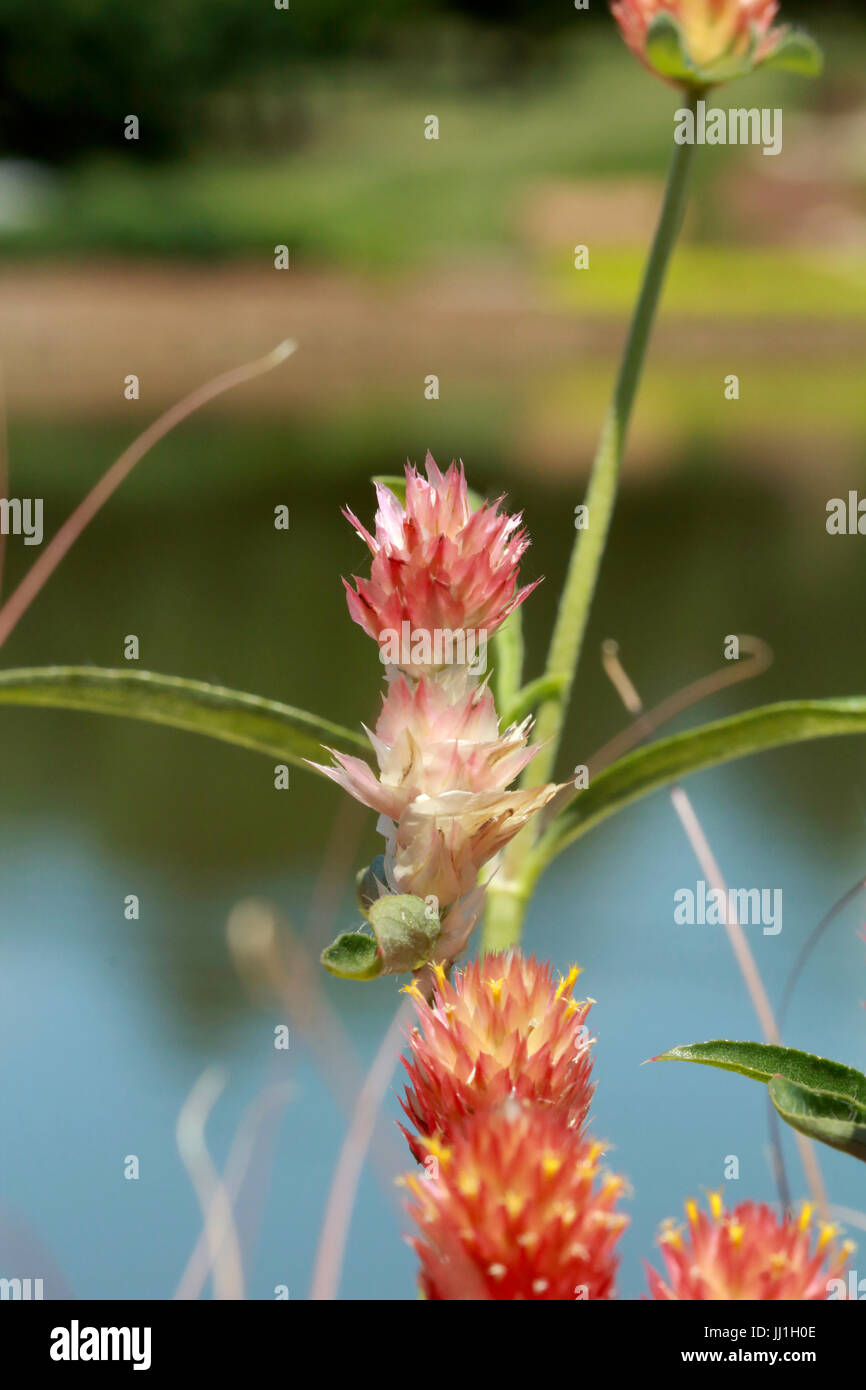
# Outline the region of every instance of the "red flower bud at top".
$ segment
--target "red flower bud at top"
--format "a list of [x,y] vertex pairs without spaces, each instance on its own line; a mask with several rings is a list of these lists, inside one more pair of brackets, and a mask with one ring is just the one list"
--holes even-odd
[[[435,641],[428,658],[414,654],[415,635],[447,634],[447,651],[454,653],[453,635],[470,632],[487,640],[536,585],[516,589],[518,565],[530,542],[519,517],[499,513],[502,500],[472,509],[462,465],[452,464],[443,476],[429,453],[426,460],[426,481],[412,466],[406,466],[406,498],[404,507],[389,488],[377,483],[378,506],[374,534],[370,533],[350,510],[343,512],[373,554],[370,580],[355,578],[355,589],[345,580],[351,618],[379,643],[384,659],[416,676],[454,659],[451,655],[437,658]],[[404,647],[404,632],[408,635],[410,651],[393,656],[391,646]],[[471,658],[475,648],[463,643]]]
[[650,70],[678,86],[706,87],[746,73],[768,62],[809,76],[821,71],[821,52],[810,36],[786,26],[773,25],[779,8],[778,0],[611,0],[611,10],[629,47]]

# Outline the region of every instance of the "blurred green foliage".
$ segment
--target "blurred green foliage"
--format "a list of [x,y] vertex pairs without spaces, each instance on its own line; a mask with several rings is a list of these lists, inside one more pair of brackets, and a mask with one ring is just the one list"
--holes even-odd
[[[588,11],[577,12],[569,0],[325,0],[290,0],[290,9],[278,9],[274,0],[147,0],[146,4],[120,4],[115,0],[52,0],[48,8],[28,0],[0,0],[0,136],[5,152],[60,164],[90,152],[118,148],[124,115],[137,114],[143,130],[139,153],[152,159],[186,150],[214,133],[214,117],[226,92],[279,92],[285,102],[311,64],[327,65],[339,60],[396,58],[413,64],[422,81],[458,25],[459,47],[475,53],[477,78],[513,83],[527,74],[532,56],[550,65],[560,39],[613,23],[602,0],[594,0]],[[822,0],[820,19],[863,10],[858,0]],[[813,7],[800,0],[786,0],[786,17],[808,16]],[[299,117],[293,134],[300,139],[304,123]]]
[[271,0],[252,6],[248,0],[149,0],[144,4],[120,4],[115,0],[52,0],[49,9],[28,0],[0,0],[0,130],[5,151],[58,163],[90,151],[118,147],[124,115],[137,114],[142,127],[141,153],[153,157],[188,148],[204,131],[208,114],[206,98],[227,84],[247,82],[254,75],[318,59],[369,52],[407,8],[397,0],[377,0],[374,4],[354,4],[349,0],[295,0],[290,10],[277,9]]

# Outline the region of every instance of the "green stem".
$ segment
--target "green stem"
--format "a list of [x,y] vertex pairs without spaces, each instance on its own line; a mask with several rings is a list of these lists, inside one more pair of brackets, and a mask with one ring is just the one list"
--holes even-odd
[[[557,756],[564,721],[614,509],[628,427],[640,379],[649,338],[670,258],[684,217],[694,145],[675,145],[663,206],[631,324],[610,408],[603,426],[585,500],[588,511],[588,529],[577,533],[548,655],[545,676],[560,682],[560,694],[541,705],[533,741],[544,745],[531,766],[533,785],[550,780]],[[689,99],[694,110],[697,94]]]
[[516,887],[499,883],[494,882],[488,890],[482,945],[483,953],[504,950],[519,941],[522,925],[529,899],[531,889],[528,885]]
[[[642,371],[646,350],[671,255],[684,218],[694,146],[675,145],[663,205],[631,324],[611,403],[604,423],[592,469],[585,501],[588,511],[588,528],[577,533],[543,676],[558,691],[540,706],[533,741],[542,746],[524,777],[525,785],[537,785],[551,780],[559,749],[563,726],[614,509],[628,427]],[[489,891],[482,949],[502,949],[519,941],[523,918],[539,870],[529,862],[536,836],[535,827],[530,825],[512,843],[505,855],[501,884],[494,879]],[[689,109],[695,110],[699,92],[688,96]]]

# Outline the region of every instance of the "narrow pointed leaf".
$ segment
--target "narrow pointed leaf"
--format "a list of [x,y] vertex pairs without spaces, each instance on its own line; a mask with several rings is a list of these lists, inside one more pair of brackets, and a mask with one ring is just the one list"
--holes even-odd
[[771,1100],[779,1116],[793,1128],[813,1139],[824,1143],[866,1162],[866,1108],[846,1097],[798,1084],[781,1076],[775,1076],[770,1079],[768,1089]]
[[540,868],[573,841],[601,821],[636,800],[687,775],[755,753],[782,746],[839,735],[866,733],[866,699],[859,697],[837,699],[793,701],[761,707],[654,742],[623,757],[592,779],[588,787],[576,795],[552,822],[536,849],[536,864]]
[[364,736],[285,704],[227,688],[150,672],[60,666],[0,671],[0,704],[63,708],[133,718],[202,734],[308,768],[305,758],[321,759],[323,744],[345,752],[370,751]]
[[675,1047],[652,1060],[688,1061],[736,1072],[751,1079],[767,1083],[776,1075],[795,1085],[828,1093],[856,1107],[866,1107],[866,1075],[851,1067],[816,1055],[777,1045],[726,1040],[712,1041]]

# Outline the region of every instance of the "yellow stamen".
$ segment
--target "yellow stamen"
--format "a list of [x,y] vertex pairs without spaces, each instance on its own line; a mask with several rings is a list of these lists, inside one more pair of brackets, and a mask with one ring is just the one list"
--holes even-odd
[[683,1242],[681,1228],[673,1225],[665,1225],[659,1233],[659,1243],[663,1245],[667,1245],[678,1251],[683,1249]]
[[808,1227],[810,1223],[813,1211],[813,1206],[809,1203],[804,1203],[801,1212],[799,1223],[799,1229],[804,1232]]
[[708,1194],[708,1199],[711,1213],[716,1222],[720,1220],[723,1210],[723,1202],[721,1192],[715,1191]]
[[449,1148],[443,1144],[438,1136],[432,1136],[426,1139],[425,1143],[428,1154],[434,1157],[444,1164],[447,1164],[451,1156],[451,1152]]
[[821,1222],[819,1226],[819,1238],[817,1244],[817,1250],[822,1250],[835,1236],[839,1234],[839,1229],[834,1224]]
[[476,1196],[480,1190],[480,1176],[476,1173],[471,1173],[461,1177],[457,1183],[458,1189],[463,1196],[469,1198]]
[[504,1198],[504,1204],[508,1213],[512,1217],[517,1217],[523,1209],[525,1204],[525,1199],[522,1194],[511,1191],[505,1193]]
[[581,972],[581,968],[576,965],[572,965],[566,977],[561,976],[555,992],[555,999],[559,1000],[566,992],[569,996],[578,977]]

